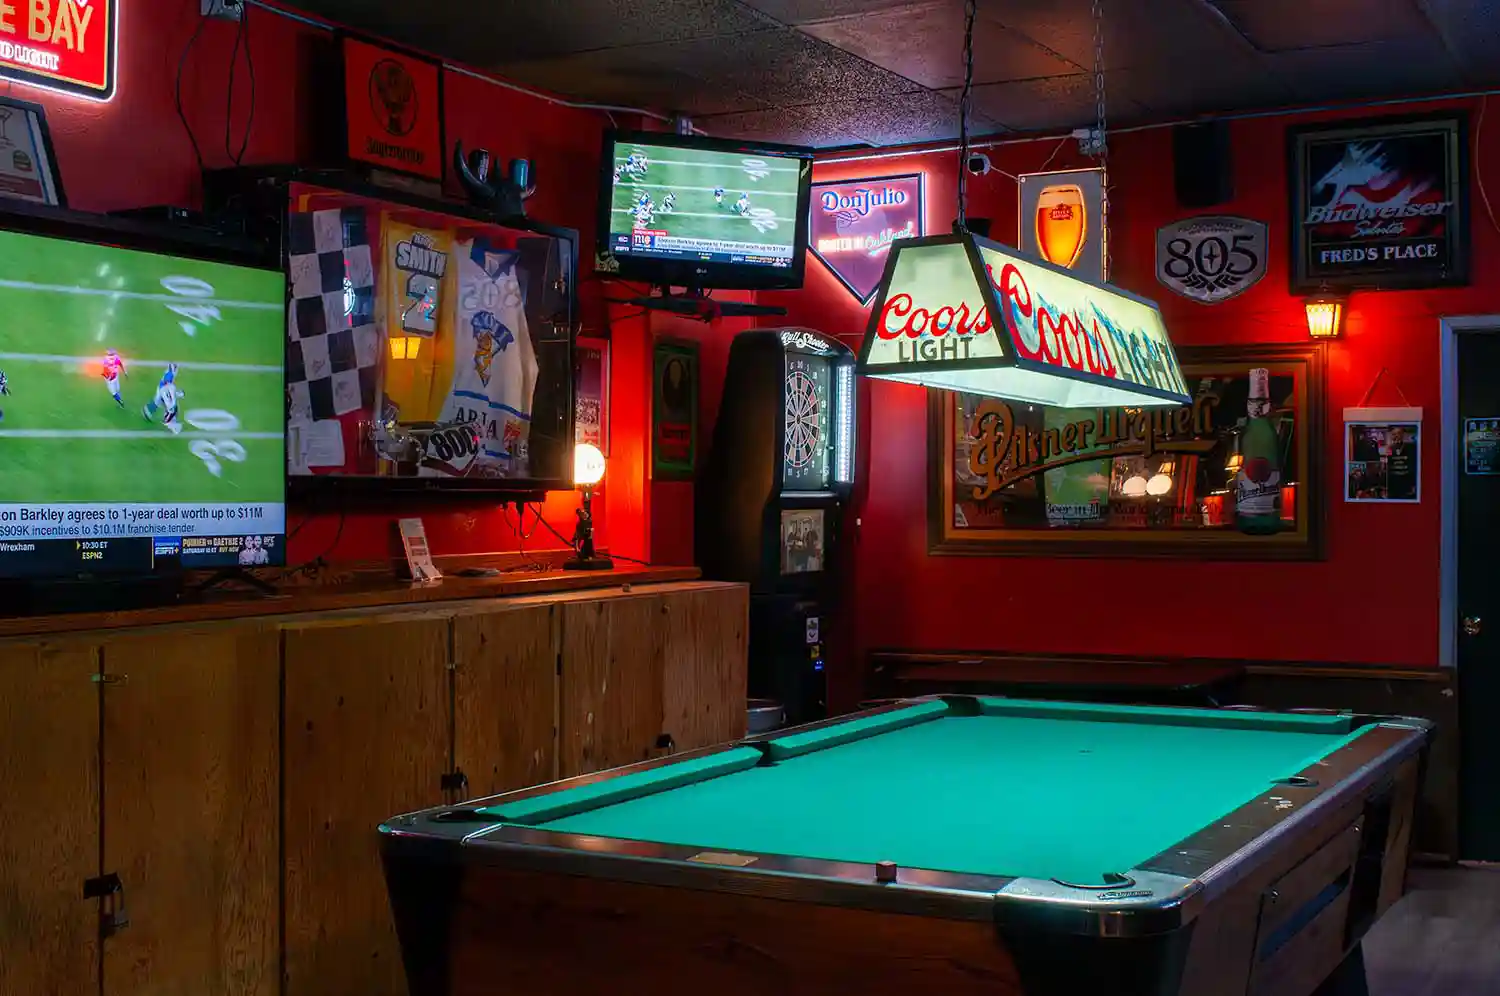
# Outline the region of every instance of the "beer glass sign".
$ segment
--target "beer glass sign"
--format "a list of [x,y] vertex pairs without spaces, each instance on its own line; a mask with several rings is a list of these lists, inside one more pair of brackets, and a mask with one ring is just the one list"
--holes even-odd
[[1073,268],[1084,246],[1088,220],[1081,187],[1073,184],[1046,186],[1039,194],[1035,213],[1036,241],[1039,255],[1049,262],[1067,268]]
[[1103,199],[1105,177],[1102,169],[1083,169],[1021,175],[1018,179],[1020,228],[1017,245],[1022,251],[1072,271],[1085,280],[1103,283],[1107,278],[1105,263],[1107,233],[1104,226]]

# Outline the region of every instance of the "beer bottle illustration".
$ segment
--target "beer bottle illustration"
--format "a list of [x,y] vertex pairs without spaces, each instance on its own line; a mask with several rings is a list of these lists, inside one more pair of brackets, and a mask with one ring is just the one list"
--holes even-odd
[[1254,535],[1270,534],[1280,530],[1279,504],[1282,472],[1280,464],[1280,439],[1270,416],[1269,371],[1263,367],[1250,370],[1250,389],[1247,405],[1247,419],[1241,434],[1240,447],[1242,462],[1235,481],[1236,523],[1241,532]]

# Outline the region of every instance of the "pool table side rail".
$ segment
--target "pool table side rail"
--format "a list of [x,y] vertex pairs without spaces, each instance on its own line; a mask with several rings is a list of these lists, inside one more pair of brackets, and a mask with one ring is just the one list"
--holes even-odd
[[[1322,812],[1390,777],[1401,762],[1422,750],[1432,726],[1424,720],[1395,717],[1351,716],[1353,724],[1372,728],[1297,774],[1309,784],[1275,785],[1247,804],[1103,886],[1084,886],[1030,878],[978,875],[902,866],[894,883],[878,882],[872,864],[749,852],[727,854],[700,847],[580,835],[506,824],[479,810],[751,746],[765,747],[772,740],[848,722],[846,716],[494,796],[457,807],[441,807],[398,816],[379,827],[386,861],[472,862],[514,869],[606,878],[614,880],[961,919],[1031,920],[1044,916],[1057,928],[1088,935],[1137,936],[1172,931],[1191,921],[1209,897],[1233,886],[1275,837],[1295,832]],[[975,707],[971,696],[943,696],[893,703],[860,716],[900,711],[919,701],[956,700],[962,715]]]

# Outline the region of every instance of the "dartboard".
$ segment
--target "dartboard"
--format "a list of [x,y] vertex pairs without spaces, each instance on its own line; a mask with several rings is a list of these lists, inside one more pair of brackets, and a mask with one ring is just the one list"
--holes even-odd
[[786,415],[785,459],[788,467],[799,470],[808,466],[819,455],[822,444],[820,418],[820,403],[816,382],[805,372],[797,368],[787,374],[785,395]]

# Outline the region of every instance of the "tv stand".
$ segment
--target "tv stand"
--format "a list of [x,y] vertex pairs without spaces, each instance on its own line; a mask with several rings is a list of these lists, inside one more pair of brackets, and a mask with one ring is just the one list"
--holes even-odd
[[235,583],[244,585],[263,597],[276,596],[278,592],[274,585],[264,581],[242,567],[235,566],[217,570],[206,579],[192,588],[193,595],[201,595],[220,587]]
[[665,311],[690,317],[709,322],[721,317],[742,317],[781,316],[787,313],[784,307],[729,301],[718,301],[710,297],[707,289],[696,287],[685,287],[680,294],[673,294],[670,286],[653,286],[655,293],[649,296],[633,298],[625,302],[648,310]]

